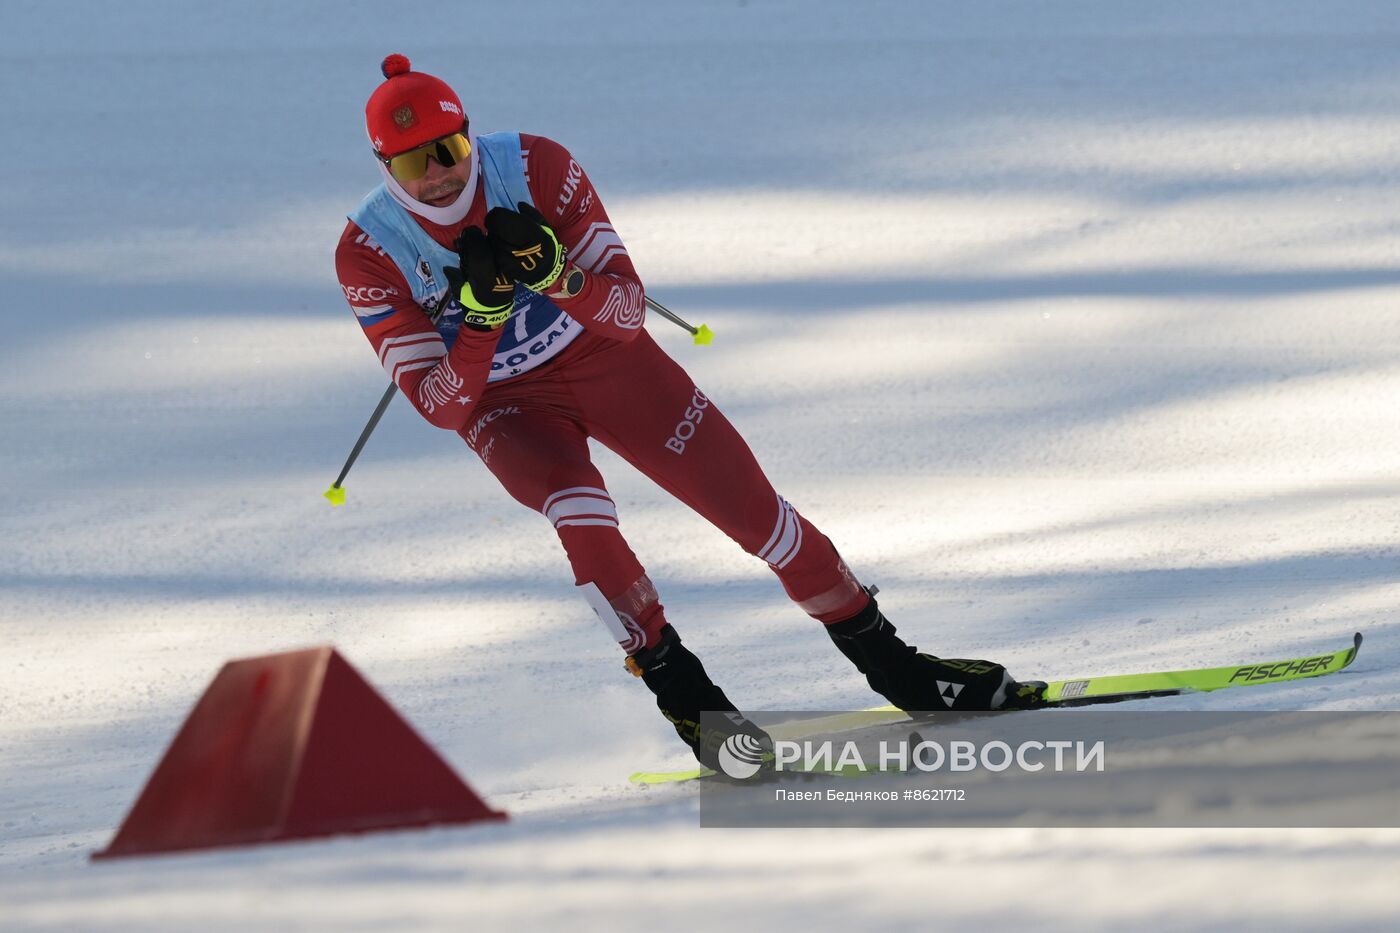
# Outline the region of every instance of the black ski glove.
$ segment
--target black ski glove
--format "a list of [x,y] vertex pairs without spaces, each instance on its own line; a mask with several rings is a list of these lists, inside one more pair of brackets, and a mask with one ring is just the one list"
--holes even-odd
[[486,235],[478,227],[470,226],[463,230],[454,244],[459,256],[460,268],[446,269],[450,291],[454,291],[465,310],[464,325],[476,330],[489,331],[501,326],[511,314],[515,283],[499,271],[492,247]]
[[490,210],[485,220],[499,270],[509,279],[537,292],[547,292],[561,274],[566,260],[566,251],[540,213],[528,203],[518,202],[518,212],[501,207]]

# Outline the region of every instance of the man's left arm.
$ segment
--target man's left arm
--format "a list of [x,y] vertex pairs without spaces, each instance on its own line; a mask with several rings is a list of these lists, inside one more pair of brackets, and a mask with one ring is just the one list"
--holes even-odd
[[[522,145],[526,150],[526,177],[537,208],[567,252],[568,262],[551,295],[552,300],[590,332],[622,341],[635,339],[645,319],[645,296],[643,287],[623,243],[584,170],[563,146],[547,138],[522,135]],[[573,267],[583,271],[582,287],[574,297],[562,297],[567,277]]]

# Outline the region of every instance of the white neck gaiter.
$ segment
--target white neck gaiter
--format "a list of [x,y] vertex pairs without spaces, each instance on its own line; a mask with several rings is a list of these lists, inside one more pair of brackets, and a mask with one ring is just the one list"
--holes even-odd
[[468,133],[471,144],[470,171],[466,184],[455,201],[443,207],[436,207],[412,198],[393,177],[384,163],[376,159],[388,191],[399,204],[411,212],[435,224],[443,226],[450,226],[459,222],[466,217],[474,202],[477,188],[479,158],[476,135],[469,128]]

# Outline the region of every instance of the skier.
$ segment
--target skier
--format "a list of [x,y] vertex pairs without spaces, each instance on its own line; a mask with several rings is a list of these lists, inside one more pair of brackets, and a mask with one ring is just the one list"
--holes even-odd
[[[384,78],[366,104],[366,127],[383,180],[350,215],[336,252],[337,275],[353,311],[390,378],[427,421],[461,436],[511,496],[552,523],[567,555],[579,590],[612,630],[627,656],[626,665],[654,693],[658,707],[703,764],[715,768],[718,747],[732,734],[767,737],[737,710],[668,623],[655,587],[620,532],[617,509],[588,454],[588,437],[604,444],[766,563],[801,610],[819,622],[840,650],[889,702],[905,710],[990,709],[1034,704],[1036,688],[1015,683],[1000,663],[936,658],[905,644],[825,535],[774,490],[743,439],[721,412],[644,330],[644,287],[585,170],[563,146],[545,137],[513,133],[476,134],[455,92],[439,78],[411,70],[408,58],[390,54],[380,66]],[[701,711],[727,712],[718,728],[701,728]]]

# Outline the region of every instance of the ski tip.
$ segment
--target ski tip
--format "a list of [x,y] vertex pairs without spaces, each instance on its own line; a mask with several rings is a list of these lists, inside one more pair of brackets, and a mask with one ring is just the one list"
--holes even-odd
[[1358,657],[1363,638],[1362,633],[1356,632],[1353,637],[1353,644],[1351,648],[1347,649],[1341,665],[1338,670],[1349,667]]

